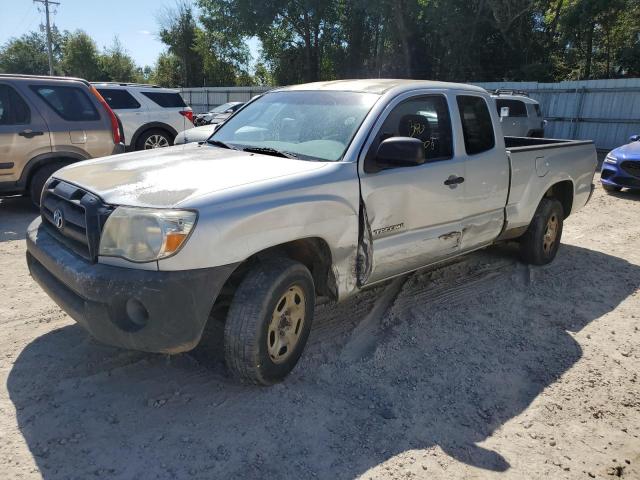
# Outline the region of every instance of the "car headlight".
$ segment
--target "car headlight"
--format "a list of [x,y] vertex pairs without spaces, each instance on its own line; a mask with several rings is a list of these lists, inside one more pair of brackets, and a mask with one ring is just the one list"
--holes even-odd
[[617,158],[610,153],[605,157],[604,162],[606,163],[613,164],[617,164],[618,161]]
[[117,207],[113,213],[109,216],[104,226],[100,242],[99,255],[106,256],[120,257],[135,262],[149,262],[170,256],[178,252],[186,241],[196,222],[197,213],[190,211],[126,207]]

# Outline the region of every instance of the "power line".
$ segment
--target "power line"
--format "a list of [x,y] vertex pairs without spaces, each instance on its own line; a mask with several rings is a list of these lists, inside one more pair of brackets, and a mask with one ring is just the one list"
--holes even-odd
[[50,16],[50,5],[54,5],[59,6],[60,2],[49,0],[32,0],[36,3],[42,3],[45,9],[46,25],[47,45],[47,49],[49,69],[49,74],[53,77],[53,66],[52,43],[51,35]]

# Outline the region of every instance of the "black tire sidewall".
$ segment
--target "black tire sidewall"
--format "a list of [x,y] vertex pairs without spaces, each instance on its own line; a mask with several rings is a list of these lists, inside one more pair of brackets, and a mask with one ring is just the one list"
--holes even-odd
[[[555,258],[560,246],[563,229],[563,224],[564,214],[562,205],[558,200],[550,198],[544,198],[540,204],[524,240],[522,244],[524,260],[528,263],[539,265],[544,265],[549,263]],[[545,252],[543,247],[545,231],[549,219],[555,213],[558,219],[558,229],[555,242],[552,248],[549,252]]]
[[[264,385],[271,385],[284,379],[296,365],[302,354],[312,326],[315,304],[315,290],[311,274],[305,266],[288,258],[279,258],[257,263],[245,277],[236,290],[226,320],[224,337],[226,362],[229,371],[241,380]],[[284,362],[277,364],[272,361],[268,353],[267,344],[268,330],[276,304],[284,293],[293,285],[299,285],[305,296],[305,319],[299,339],[294,351]]]
[[[268,383],[278,382],[287,376],[299,361],[305,347],[311,328],[313,318],[315,298],[313,291],[313,285],[309,277],[302,272],[296,272],[274,288],[272,294],[266,303],[261,320],[258,347],[259,362],[261,377]],[[283,362],[278,365],[271,360],[267,347],[267,335],[273,312],[281,297],[290,287],[298,284],[303,290],[305,295],[305,319],[299,339],[293,353]]]
[[29,186],[29,193],[32,203],[37,207],[39,207],[41,194],[45,184],[49,177],[58,170],[64,167],[65,163],[54,163],[52,164],[44,165],[38,168],[31,179]]

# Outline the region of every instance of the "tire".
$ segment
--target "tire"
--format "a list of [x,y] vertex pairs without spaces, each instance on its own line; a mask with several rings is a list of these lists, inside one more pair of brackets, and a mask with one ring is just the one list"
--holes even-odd
[[[226,365],[232,375],[244,382],[262,385],[271,385],[284,379],[296,365],[307,341],[313,319],[315,300],[315,291],[312,277],[309,271],[304,265],[284,257],[257,263],[246,275],[236,290],[227,315],[224,332],[224,348]],[[281,310],[282,314],[279,321],[275,315]]]
[[58,162],[54,163],[46,164],[38,168],[31,178],[29,185],[29,194],[32,202],[36,207],[40,207],[40,200],[43,188],[46,182],[50,176],[66,164]]
[[622,189],[622,187],[614,186],[612,185],[602,184],[603,189],[607,192],[610,193],[620,192]]
[[538,207],[531,223],[520,241],[520,253],[522,261],[529,264],[538,265],[544,265],[552,262],[556,255],[560,245],[563,227],[564,212],[562,205],[557,199],[551,198],[543,198]]
[[165,130],[161,129],[151,129],[146,131],[139,136],[136,142],[136,150],[142,150],[172,146],[175,138]]

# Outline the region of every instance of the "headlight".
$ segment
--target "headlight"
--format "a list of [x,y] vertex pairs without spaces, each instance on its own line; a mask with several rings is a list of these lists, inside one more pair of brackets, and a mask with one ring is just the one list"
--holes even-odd
[[124,207],[119,207],[107,218],[100,241],[99,255],[121,257],[134,262],[148,262],[170,256],[178,252],[188,237],[196,222],[197,213],[188,211]]
[[617,164],[618,161],[617,158],[610,153],[605,157],[604,162],[606,163],[613,164]]

